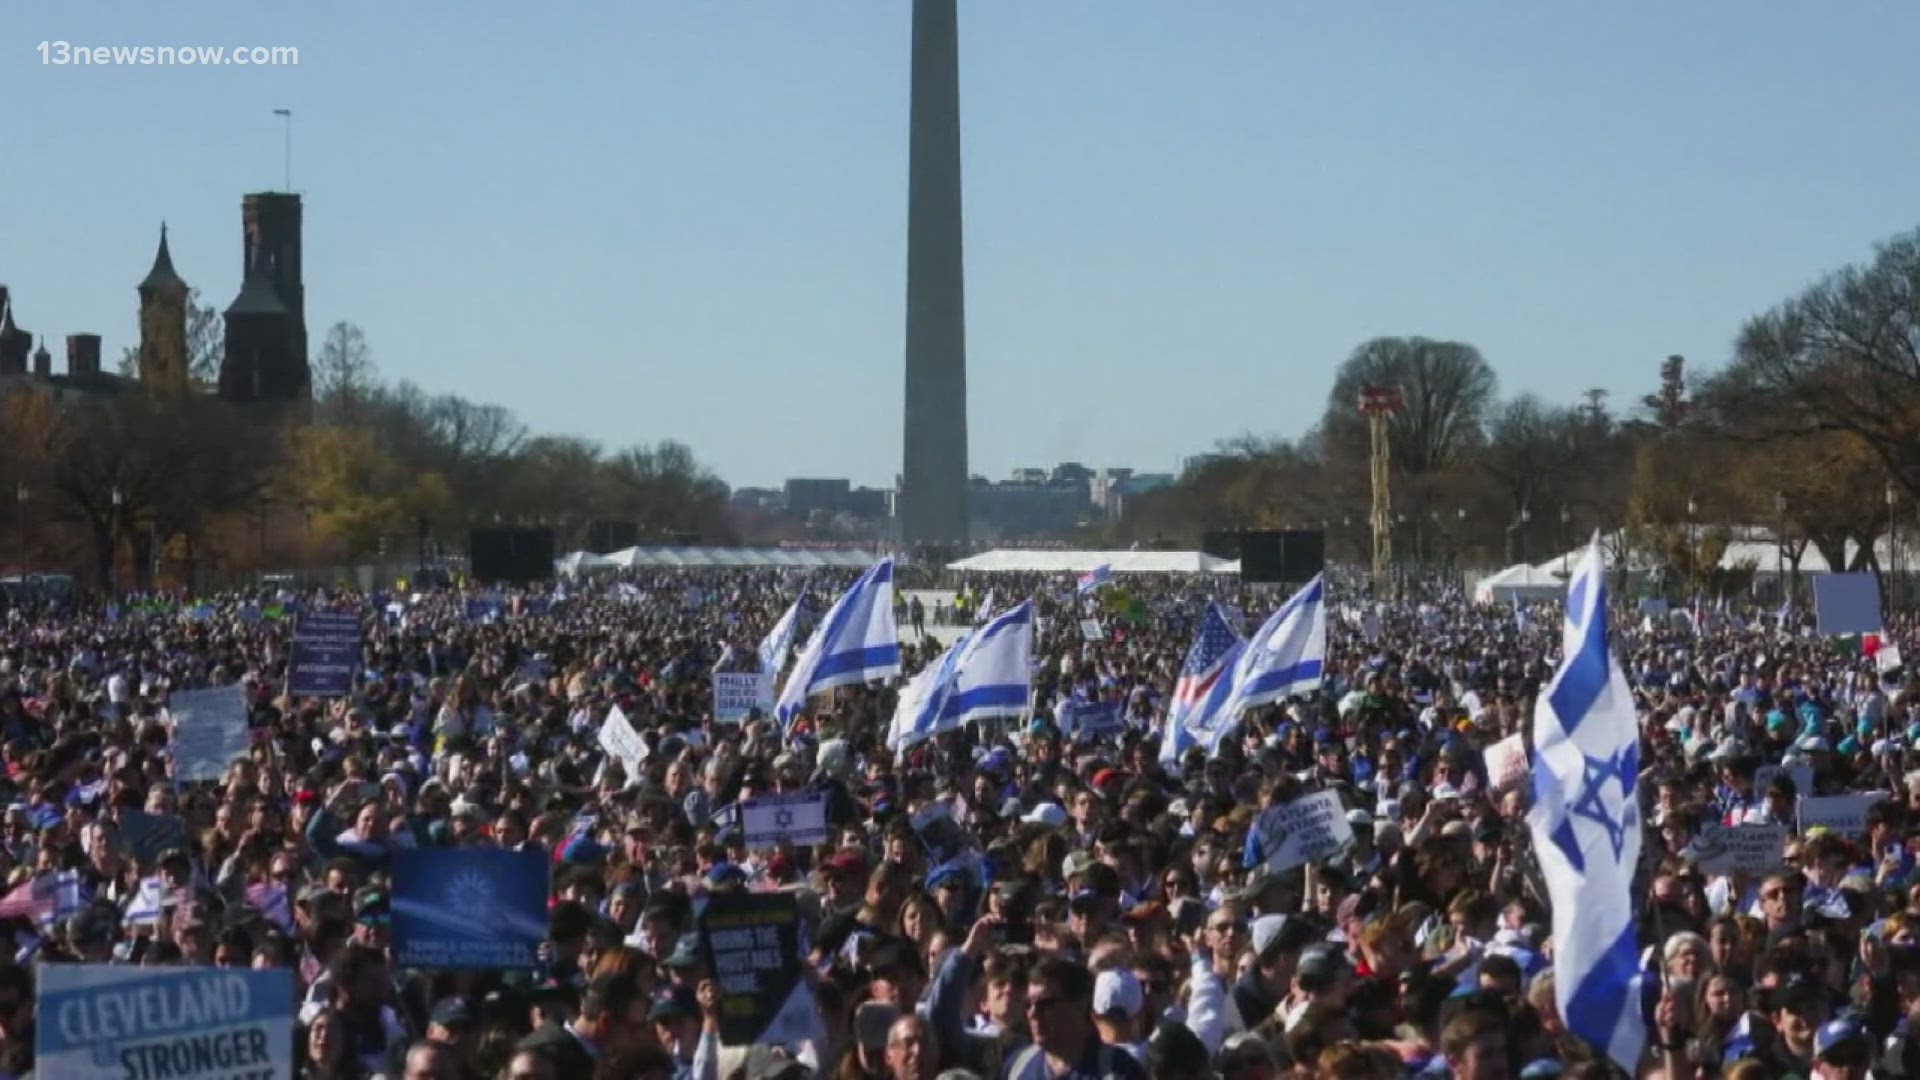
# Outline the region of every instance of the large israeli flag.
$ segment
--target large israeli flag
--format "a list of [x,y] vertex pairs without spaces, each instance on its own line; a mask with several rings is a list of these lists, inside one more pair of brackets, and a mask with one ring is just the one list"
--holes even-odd
[[1225,674],[1186,718],[1186,728],[1211,756],[1245,710],[1319,689],[1323,678],[1327,643],[1324,579],[1318,575],[1275,612],[1251,638],[1232,646]]
[[867,570],[830,608],[798,656],[776,704],[775,713],[784,728],[803,710],[807,697],[833,688],[896,676],[900,670],[900,652],[893,606],[893,560],[886,557]]
[[1537,702],[1534,719],[1533,807],[1527,815],[1551,902],[1556,999],[1567,1027],[1631,1073],[1637,1068],[1646,1038],[1631,883],[1641,852],[1641,820],[1637,797],[1638,729],[1630,688],[1607,646],[1608,618],[1604,560],[1597,535],[1569,581],[1562,664]]
[[793,603],[771,629],[758,647],[760,669],[770,677],[776,676],[785,663],[797,635],[798,627],[801,620],[805,596],[804,591]]
[[889,734],[888,746],[898,751],[973,721],[1002,716],[1020,716],[1027,708],[1031,690],[1031,661],[1034,626],[1033,602],[1026,601],[999,614],[978,629],[960,639],[908,685],[902,693]]

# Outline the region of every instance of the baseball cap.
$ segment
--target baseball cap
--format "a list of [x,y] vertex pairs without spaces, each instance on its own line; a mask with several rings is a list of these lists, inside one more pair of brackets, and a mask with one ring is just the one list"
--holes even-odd
[[1869,1042],[1868,1031],[1853,1014],[1843,1014],[1818,1028],[1815,1038],[1816,1057],[1824,1057],[1855,1042]]
[[698,1017],[699,1013],[697,1004],[692,993],[684,988],[662,992],[654,1000],[649,1010],[649,1020],[654,1023]]
[[1302,951],[1296,966],[1296,975],[1317,978],[1332,978],[1347,970],[1346,956],[1336,947],[1325,943],[1317,943]]
[[1287,917],[1283,914],[1266,914],[1253,920],[1250,927],[1251,939],[1256,956],[1263,956],[1278,943],[1287,923]]
[[1144,1007],[1144,995],[1139,979],[1128,969],[1111,969],[1099,973],[1095,979],[1093,999],[1094,1015],[1112,1018],[1117,1013],[1119,1017],[1129,1019],[1138,1015]]
[[1066,827],[1068,820],[1067,812],[1058,803],[1044,802],[1035,807],[1020,819],[1025,823],[1039,825],[1049,828],[1056,829]]
[[464,1001],[456,997],[443,1000],[433,1010],[430,1016],[430,1023],[437,1026],[453,1029],[465,1026],[471,1022],[471,1014]]
[[689,934],[679,937],[671,954],[659,963],[663,968],[693,968],[701,963],[698,947],[699,943],[696,935]]

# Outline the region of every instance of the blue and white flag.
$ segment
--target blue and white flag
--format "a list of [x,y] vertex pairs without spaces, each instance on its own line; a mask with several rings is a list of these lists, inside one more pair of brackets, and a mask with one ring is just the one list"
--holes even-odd
[[758,647],[760,670],[774,676],[784,666],[798,632],[806,595],[802,592],[774,625]]
[[1552,906],[1556,998],[1560,1012],[1570,1030],[1629,1071],[1637,1068],[1646,1037],[1631,884],[1641,851],[1641,820],[1636,791],[1639,760],[1637,719],[1628,682],[1609,653],[1605,564],[1597,535],[1569,581],[1562,664],[1537,703],[1534,719],[1533,807],[1527,815]]
[[784,729],[803,710],[808,696],[844,685],[855,685],[900,674],[900,651],[893,605],[893,560],[886,557],[867,570],[830,608],[797,658],[776,705],[776,715]]
[[1033,605],[1030,599],[1005,611],[979,629],[964,636],[902,690],[888,739],[890,749],[903,749],[973,721],[1002,716],[1019,716],[1027,709],[1030,698],[1034,628]]
[[1173,688],[1163,731],[1160,758],[1161,763],[1174,763],[1196,740],[1186,727],[1186,720],[1209,695],[1226,670],[1234,649],[1243,639],[1218,601],[1209,601],[1198,631]]
[[1095,591],[1101,587],[1112,583],[1113,575],[1111,563],[1100,563],[1078,577],[1078,592],[1083,594]]
[[1324,578],[1318,575],[1277,610],[1251,638],[1232,646],[1225,675],[1187,717],[1186,727],[1211,756],[1226,733],[1235,726],[1242,711],[1319,689],[1323,677],[1327,644]]

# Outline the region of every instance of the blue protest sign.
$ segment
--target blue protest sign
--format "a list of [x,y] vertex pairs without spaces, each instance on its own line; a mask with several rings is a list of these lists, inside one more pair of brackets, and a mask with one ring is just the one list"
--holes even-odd
[[445,969],[487,969],[532,968],[547,931],[548,863],[543,852],[478,849],[425,848],[395,851],[392,858],[392,926],[394,955],[398,966]]
[[195,1078],[200,1077],[253,1077],[289,1080],[294,1076],[292,972],[287,969],[254,970],[242,968],[176,967],[54,963],[36,966],[35,1075],[46,1080],[109,1076]]
[[289,655],[288,691],[292,696],[326,697],[347,696],[351,691],[354,675],[360,666],[362,644],[360,620],[357,613],[316,611],[303,614],[297,620]]
[[1119,703],[1115,701],[1099,701],[1091,702],[1075,700],[1067,703],[1063,720],[1066,725],[1079,736],[1094,736],[1117,733],[1123,729],[1124,723],[1119,710]]
[[1818,631],[1822,636],[1879,633],[1884,629],[1877,576],[1870,573],[1825,573],[1812,575]]

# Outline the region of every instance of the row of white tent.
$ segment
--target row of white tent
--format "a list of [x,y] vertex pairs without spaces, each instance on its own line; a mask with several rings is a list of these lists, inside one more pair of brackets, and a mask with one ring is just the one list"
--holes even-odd
[[1240,566],[1239,560],[1227,560],[1196,551],[1115,551],[995,549],[947,564],[946,569],[965,572],[1084,573],[1106,564],[1115,574],[1140,573],[1173,574],[1238,574]]
[[832,549],[714,547],[678,546],[674,547],[634,547],[604,555],[583,551],[573,552],[556,561],[556,570],[565,577],[601,570],[668,568],[698,569],[707,568],[864,568],[874,563],[880,556],[872,551]]

